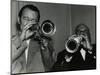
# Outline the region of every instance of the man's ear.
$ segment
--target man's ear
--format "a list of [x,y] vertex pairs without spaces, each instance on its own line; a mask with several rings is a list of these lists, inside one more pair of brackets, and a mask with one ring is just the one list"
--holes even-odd
[[18,16],[17,20],[18,18],[18,24],[20,24],[20,18]]

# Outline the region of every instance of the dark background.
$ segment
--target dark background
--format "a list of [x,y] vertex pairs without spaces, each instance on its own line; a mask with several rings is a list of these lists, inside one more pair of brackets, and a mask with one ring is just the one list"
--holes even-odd
[[[52,36],[52,37],[54,41],[54,46],[56,54],[65,48],[65,41],[73,32],[74,34],[74,30],[77,25],[81,23],[82,23],[86,24],[89,28],[90,29],[91,39],[92,43],[96,43],[96,33],[95,35],[96,31],[96,14],[95,16],[96,12],[96,8],[95,6],[77,5],[63,4],[47,3],[34,2],[30,2],[26,1],[27,2],[21,1],[14,1],[16,0],[12,1],[12,5],[11,8],[12,6],[11,20],[12,18],[11,23],[11,27],[12,31],[11,33],[12,35],[16,34],[16,30],[15,23],[16,25],[19,10],[25,5],[28,4],[32,4],[36,6],[37,6],[40,11],[40,16],[41,14],[40,21],[40,26],[43,21],[48,19],[52,21],[56,26],[56,32],[54,36]],[[55,59],[56,57],[56,56],[55,54]]]

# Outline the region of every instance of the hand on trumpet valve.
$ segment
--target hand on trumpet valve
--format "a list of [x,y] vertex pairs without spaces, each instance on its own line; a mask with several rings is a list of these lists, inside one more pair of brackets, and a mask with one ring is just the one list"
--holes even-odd
[[89,50],[93,49],[92,48],[91,44],[87,35],[81,35],[82,39],[81,44],[85,47],[83,48],[87,48]]

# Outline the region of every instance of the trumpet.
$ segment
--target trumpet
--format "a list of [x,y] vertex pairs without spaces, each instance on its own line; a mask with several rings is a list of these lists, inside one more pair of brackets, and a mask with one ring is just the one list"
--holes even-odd
[[44,20],[46,21],[43,21],[41,25],[37,27],[31,28],[35,30],[32,31],[36,30],[36,32],[34,34],[33,38],[36,39],[39,43],[43,45],[44,44],[43,41],[47,39],[43,38],[43,36],[50,37],[55,34],[56,30],[56,27],[53,22],[49,20]]
[[65,41],[65,45],[66,51],[70,53],[74,53],[78,51],[78,49],[81,44],[81,42],[85,40],[83,36],[71,35],[73,36],[69,37],[67,41]]
[[40,26],[36,25],[33,25],[32,28],[31,26],[29,30],[31,31],[35,31],[40,33],[40,35],[42,35],[50,37],[55,34],[56,30],[56,26],[55,25],[52,21],[48,20],[45,20],[45,22],[44,20]]
[[53,22],[49,20],[44,20],[46,21],[43,21],[41,25],[38,30],[39,30],[39,34],[40,32],[39,36],[36,37],[42,45],[42,49],[45,48],[46,48],[46,41],[45,43],[46,39],[41,36],[43,36],[50,37],[55,34],[56,30],[56,27]]

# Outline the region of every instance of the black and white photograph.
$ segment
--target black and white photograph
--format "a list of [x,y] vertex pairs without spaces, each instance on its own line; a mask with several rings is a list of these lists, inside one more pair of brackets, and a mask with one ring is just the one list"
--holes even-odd
[[77,4],[57,3],[41,2],[29,1],[11,0],[11,74],[31,74],[38,73],[55,72],[70,71],[89,70],[95,70],[96,68],[96,6],[94,5],[85,5]]

